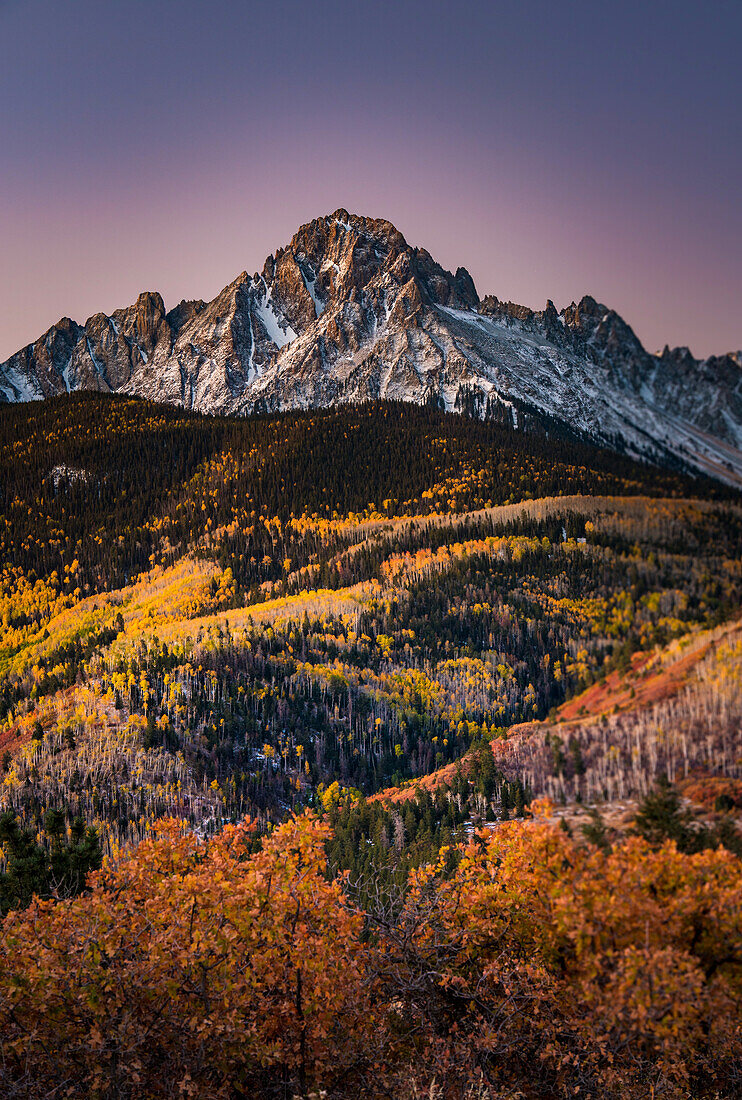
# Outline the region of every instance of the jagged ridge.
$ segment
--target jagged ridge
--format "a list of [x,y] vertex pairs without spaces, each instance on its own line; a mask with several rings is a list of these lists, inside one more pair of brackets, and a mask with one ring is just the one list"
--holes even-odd
[[445,272],[424,249],[412,248],[390,222],[352,215],[343,209],[301,227],[287,247],[268,257],[260,274],[242,273],[211,302],[183,302],[167,313],[160,294],[144,292],[130,308],[93,316],[82,326],[66,318],[0,366],[0,401],[31,400],[80,389],[121,391],[208,412],[243,413],[318,406],[383,397],[440,404],[446,408],[486,415],[506,410],[516,423],[524,405],[556,417],[598,441],[662,463],[677,462],[742,486],[742,352],[697,361],[685,347],[650,355],[621,316],[587,296],[558,313],[551,300],[541,312],[486,296],[481,302],[468,271]]

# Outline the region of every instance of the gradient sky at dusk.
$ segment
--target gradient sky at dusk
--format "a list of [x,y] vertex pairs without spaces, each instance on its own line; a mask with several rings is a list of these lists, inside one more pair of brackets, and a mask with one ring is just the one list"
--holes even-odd
[[0,361],[66,315],[83,322],[90,314],[129,304],[142,289],[160,289],[168,308],[184,297],[209,299],[242,270],[255,271],[302,223],[340,207],[393,221],[411,244],[424,245],[445,267],[467,266],[479,290],[540,308],[550,296],[559,308],[587,292],[621,312],[649,348],[686,343],[698,356],[742,347],[742,83],[740,79],[742,4],[735,2],[446,2],[434,0],[198,2],[194,0],[0,0]]

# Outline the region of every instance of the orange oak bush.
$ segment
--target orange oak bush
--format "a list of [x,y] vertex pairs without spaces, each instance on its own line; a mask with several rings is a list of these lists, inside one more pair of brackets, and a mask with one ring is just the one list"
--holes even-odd
[[396,983],[407,989],[404,1026],[426,1038],[419,1044],[423,1058],[448,1080],[451,1098],[477,1073],[497,1089],[525,1088],[532,1096],[671,1097],[741,1095],[742,1073],[742,862],[723,849],[686,856],[670,842],[657,850],[632,837],[610,852],[576,841],[559,829],[538,821],[528,824],[512,822],[472,840],[452,877],[443,873],[447,852],[439,864],[413,873],[412,887],[393,938],[398,947]]
[[374,1020],[365,996],[366,951],[360,940],[361,918],[343,905],[339,883],[327,881],[324,849],[327,827],[306,817],[277,829],[257,854],[248,854],[252,835],[248,825],[227,828],[206,845],[171,819],[161,823],[128,860],[93,877],[91,894],[69,903],[38,903],[6,920],[0,945],[0,1094],[25,1096],[158,1097],[266,1096],[272,1086],[294,1080],[299,1089],[319,1081],[352,1080],[364,1051],[371,1050]]
[[174,820],[163,820],[127,859],[90,877],[90,893],[71,902],[35,902],[24,912],[10,914],[0,929],[0,1094],[4,1097],[284,1097],[325,1091],[328,1097],[532,1097],[667,1098],[740,1096],[742,1080],[742,863],[724,849],[683,856],[671,842],[657,849],[634,837],[608,852],[572,838],[538,818],[479,833],[463,851],[442,850],[439,863],[414,872],[400,913],[380,902],[365,914],[354,910],[343,880],[330,881],[324,852],[329,828],[305,815],[278,828],[257,848],[249,823],[231,827],[204,843]]

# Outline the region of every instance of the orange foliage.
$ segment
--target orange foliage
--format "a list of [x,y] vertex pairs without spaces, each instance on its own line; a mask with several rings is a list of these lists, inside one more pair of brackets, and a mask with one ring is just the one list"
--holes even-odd
[[424,970],[437,976],[426,997],[408,1004],[407,1028],[425,1031],[424,1017],[448,1021],[428,1037],[425,1059],[447,1075],[446,1096],[460,1096],[462,1085],[478,1068],[494,1086],[515,1088],[527,1081],[534,1096],[666,1097],[735,1096],[742,1082],[742,863],[724,849],[684,857],[671,842],[656,851],[634,837],[610,852],[574,841],[560,830],[539,821],[527,825],[511,823],[473,839],[452,877],[445,876],[446,852],[437,865],[412,873],[413,887],[401,918],[394,963],[403,986]]
[[307,1082],[331,1082],[350,1073],[360,1045],[371,1042],[374,1021],[362,985],[366,951],[360,940],[361,919],[343,904],[339,884],[326,881],[323,843],[328,829],[305,817],[278,829],[257,854],[249,857],[250,825],[231,827],[205,845],[173,820],[163,821],[127,860],[94,876],[92,894],[67,903],[34,902],[30,910],[7,917],[0,947],[0,1082],[32,1073],[30,1095],[85,1096],[256,1096],[264,1086],[288,1073],[302,1089]]
[[362,937],[363,915],[352,910],[341,881],[328,881],[324,845],[330,830],[306,815],[278,828],[253,855],[250,825],[231,827],[206,844],[172,820],[163,821],[129,858],[91,877],[92,893],[70,902],[39,902],[6,918],[0,937],[0,1085],[36,1096],[248,1097],[284,1088],[289,1096],[322,1089],[336,1097],[411,1097],[423,1089],[448,1100],[461,1097],[476,1080],[536,1098],[582,1095],[619,1099],[737,1096],[742,1062],[742,863],[723,849],[685,857],[670,843],[657,850],[635,838],[608,852],[574,840],[538,818],[478,834],[451,867],[451,852],[443,849],[438,864],[411,873],[409,893],[398,919],[382,906],[373,915],[371,940]]
[[742,809],[742,780],[716,776],[697,776],[678,784],[678,788],[681,794],[690,801],[712,811],[720,798],[727,804]]

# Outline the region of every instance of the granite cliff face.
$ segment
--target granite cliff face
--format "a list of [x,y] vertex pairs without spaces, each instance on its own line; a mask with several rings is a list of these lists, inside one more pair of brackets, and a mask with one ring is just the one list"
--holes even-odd
[[143,293],[131,307],[92,317],[82,326],[66,318],[0,366],[0,401],[37,399],[78,389],[114,390],[210,412],[240,413],[320,406],[385,397],[418,402],[432,401],[453,410],[518,419],[526,409],[556,417],[595,440],[659,462],[674,461],[742,486],[742,352],[698,361],[684,347],[650,355],[620,316],[588,296],[558,312],[551,301],[541,312],[490,297],[480,300],[468,271],[445,272],[425,250],[411,247],[392,224],[339,211],[307,224],[252,277],[243,272],[211,302],[183,302],[167,313],[159,293]]

